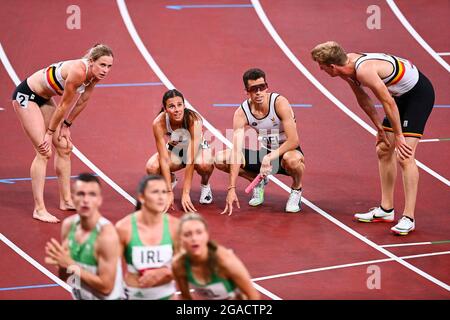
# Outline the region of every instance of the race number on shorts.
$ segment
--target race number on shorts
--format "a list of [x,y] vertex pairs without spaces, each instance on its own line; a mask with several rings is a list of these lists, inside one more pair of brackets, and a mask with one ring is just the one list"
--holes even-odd
[[27,108],[29,99],[29,95],[28,95],[18,92],[16,96],[16,100],[19,104],[21,108]]

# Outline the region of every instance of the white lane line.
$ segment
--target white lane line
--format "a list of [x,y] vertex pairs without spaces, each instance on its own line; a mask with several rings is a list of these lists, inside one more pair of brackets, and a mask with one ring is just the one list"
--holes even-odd
[[52,280],[59,285],[64,289],[69,292],[73,292],[70,286],[44,267],[34,259],[31,257],[11,241],[5,236],[1,233],[0,234],[0,240],[2,241],[9,247],[19,255],[22,257],[37,269]]
[[402,13],[398,7],[393,0],[387,0],[387,3],[393,12],[405,28],[412,36],[430,55],[450,73],[450,65],[436,53],[432,47],[428,45],[428,44],[416,31],[408,21]]
[[[107,176],[74,146],[73,147],[73,153],[87,166],[92,170],[99,176],[108,184],[115,190],[133,204],[136,205],[136,200],[128,194],[119,186],[115,183]],[[16,246],[3,235],[1,235],[0,239],[4,242],[9,246],[23,258],[57,283],[62,286],[67,290],[71,286],[63,286],[64,282],[62,281],[47,269],[38,263],[32,258],[22,250]],[[17,85],[21,82],[15,71],[10,63],[1,43],[0,44],[0,58],[5,68],[13,82]]]
[[[308,79],[318,89],[340,109],[352,119],[373,135],[376,135],[376,130],[371,127],[348,108],[318,81],[297,58],[284,42],[272,25],[265,13],[259,1],[257,0],[251,0],[259,18],[271,36],[285,54],[290,60]],[[448,186],[450,186],[450,181],[416,159],[417,165],[425,171]]]
[[[261,277],[253,278],[252,281],[261,281],[273,279],[278,278],[293,276],[310,273],[339,269],[358,266],[375,264],[395,261],[391,258],[382,259],[372,260],[354,263],[344,264],[325,267],[319,268],[309,269],[298,271],[279,274]],[[434,256],[450,254],[450,251],[444,251],[440,252],[436,252],[424,254],[405,256],[399,257],[404,260],[409,259],[414,259],[418,258]]]
[[450,52],[441,52],[436,54],[440,55],[438,56],[450,56]]
[[444,244],[450,243],[450,240],[444,240],[440,241],[434,241],[424,242],[408,243],[390,244],[382,245],[380,246],[385,248],[392,247],[399,247],[412,246],[425,245]]
[[[305,198],[303,198],[304,203],[330,221],[375,249],[383,253],[394,260],[427,279],[449,291],[450,291],[450,287],[446,284],[408,263],[400,259],[396,256],[385,249],[380,247],[374,243],[330,215],[309,201]],[[168,79],[159,67],[145,46],[136,30],[130,17],[124,0],[117,0],[117,2],[121,15],[129,33],[141,53],[153,71],[168,88],[174,88],[173,84]],[[288,192],[290,192],[290,188],[279,180],[273,176],[269,176],[272,181]],[[232,143],[221,134],[217,136],[221,141],[229,147],[232,147]],[[219,132],[217,129],[213,128],[211,124],[205,120],[204,123],[209,125],[208,129],[214,129],[214,132]],[[258,1],[256,5],[260,5]]]
[[253,282],[253,285],[255,288],[256,289],[267,296],[274,300],[283,300],[282,298],[278,296],[266,289],[260,285]]

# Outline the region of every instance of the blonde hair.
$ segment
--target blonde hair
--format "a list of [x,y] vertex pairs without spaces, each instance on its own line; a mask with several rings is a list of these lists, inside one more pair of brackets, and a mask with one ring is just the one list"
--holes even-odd
[[114,57],[112,50],[110,47],[104,44],[97,43],[90,49],[88,51],[83,58],[88,59],[94,61],[98,60],[100,57],[105,56],[109,56]]
[[316,46],[311,52],[312,59],[317,62],[321,64],[329,65],[333,64],[343,66],[347,61],[347,54],[343,48],[335,41],[327,41],[329,42],[322,43]]

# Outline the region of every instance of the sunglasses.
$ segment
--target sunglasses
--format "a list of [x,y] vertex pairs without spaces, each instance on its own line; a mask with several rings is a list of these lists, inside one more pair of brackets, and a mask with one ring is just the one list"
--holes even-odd
[[267,89],[268,88],[268,84],[266,83],[262,83],[264,84],[260,84],[252,86],[247,88],[247,92],[252,93],[257,93],[259,91],[263,91]]

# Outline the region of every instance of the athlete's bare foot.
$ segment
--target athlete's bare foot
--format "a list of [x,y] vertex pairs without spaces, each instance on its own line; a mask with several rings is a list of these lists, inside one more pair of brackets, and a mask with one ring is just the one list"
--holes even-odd
[[60,207],[59,205],[60,210],[67,211],[75,211],[76,209],[75,207],[71,201],[60,201]]
[[43,211],[39,212],[36,210],[34,210],[33,214],[33,218],[44,222],[53,223],[59,223],[60,221],[60,220],[46,211]]

